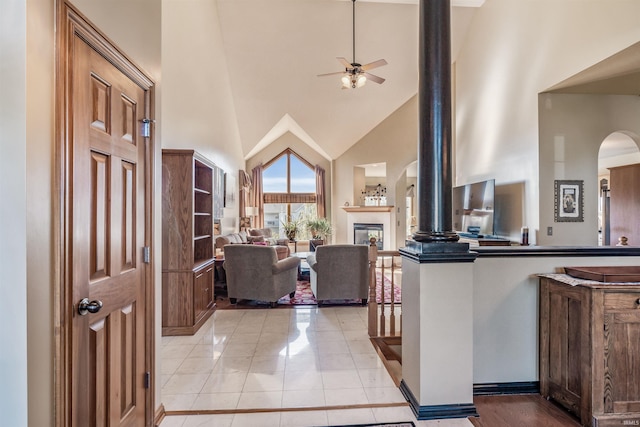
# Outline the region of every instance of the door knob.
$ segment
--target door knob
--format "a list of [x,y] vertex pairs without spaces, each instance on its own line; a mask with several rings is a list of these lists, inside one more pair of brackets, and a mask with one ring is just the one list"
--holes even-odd
[[89,313],[95,313],[99,312],[103,305],[102,301],[96,300],[90,301],[89,298],[83,298],[78,304],[78,313],[83,316]]

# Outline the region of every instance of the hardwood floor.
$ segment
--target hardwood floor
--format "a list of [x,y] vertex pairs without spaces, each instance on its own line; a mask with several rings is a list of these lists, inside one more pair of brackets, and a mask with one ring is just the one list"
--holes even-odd
[[474,396],[474,403],[480,416],[475,418],[468,418],[475,427],[579,427],[580,424],[576,418],[559,406],[537,394],[524,395]]
[[[504,395],[474,396],[474,403],[480,416],[468,419],[475,427],[580,427],[579,419],[553,402],[547,400],[538,394],[525,394],[523,395]],[[394,382],[398,387],[402,378],[401,355],[396,348],[401,341],[400,337],[388,337],[384,338],[375,338],[371,339]]]

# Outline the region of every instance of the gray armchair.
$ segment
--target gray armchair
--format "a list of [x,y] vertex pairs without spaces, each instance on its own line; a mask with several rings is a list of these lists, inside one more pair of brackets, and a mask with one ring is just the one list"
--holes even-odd
[[369,291],[368,276],[368,245],[342,244],[344,245],[326,245],[318,246],[315,251],[307,256],[307,262],[310,268],[310,286],[319,304],[326,300],[353,299],[362,299],[362,305],[366,305]]
[[251,245],[235,245],[231,244],[224,247],[225,260],[223,265],[226,273],[228,298],[233,305],[240,299],[267,301],[274,307],[279,299],[287,294],[293,297],[296,291],[297,275],[300,259],[296,257],[289,257],[278,261],[276,250],[273,246]]

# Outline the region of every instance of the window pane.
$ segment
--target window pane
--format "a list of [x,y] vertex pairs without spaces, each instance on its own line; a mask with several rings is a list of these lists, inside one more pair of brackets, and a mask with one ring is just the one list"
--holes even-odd
[[315,173],[314,170],[298,159],[295,155],[290,155],[291,179],[291,193],[316,193]]
[[298,220],[300,222],[301,226],[300,230],[297,234],[297,240],[307,240],[311,237],[309,232],[306,228],[306,220],[316,217],[316,203],[292,203],[291,206],[291,215],[294,220]]
[[306,229],[305,223],[307,219],[316,217],[316,203],[296,203],[292,204],[282,203],[278,204],[272,203],[264,204],[264,227],[272,229],[272,236],[275,238],[286,238],[287,234],[284,230],[283,226],[287,219],[287,206],[291,206],[291,218],[299,222],[300,227],[296,235],[296,240],[306,240],[310,238],[310,234]]
[[282,156],[269,166],[263,170],[263,192],[267,193],[274,192],[287,193],[287,167],[286,156]]
[[272,237],[277,238],[283,238],[287,236],[282,229],[282,222],[284,222],[287,216],[287,204],[264,204],[264,228],[270,228],[272,232]]

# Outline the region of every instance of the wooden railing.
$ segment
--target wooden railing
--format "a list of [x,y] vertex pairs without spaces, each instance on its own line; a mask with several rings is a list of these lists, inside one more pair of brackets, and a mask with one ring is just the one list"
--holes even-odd
[[[396,281],[396,264],[395,259],[400,256],[398,251],[390,251],[378,250],[375,238],[371,238],[369,249],[369,286],[368,309],[368,332],[370,337],[401,336],[402,319],[401,313],[396,317],[396,308],[395,293],[397,284]],[[386,302],[384,293],[386,272],[385,270],[390,270],[389,278],[390,282],[390,299]],[[378,269],[380,272],[380,296],[377,295]],[[390,263],[386,262],[390,259]]]

